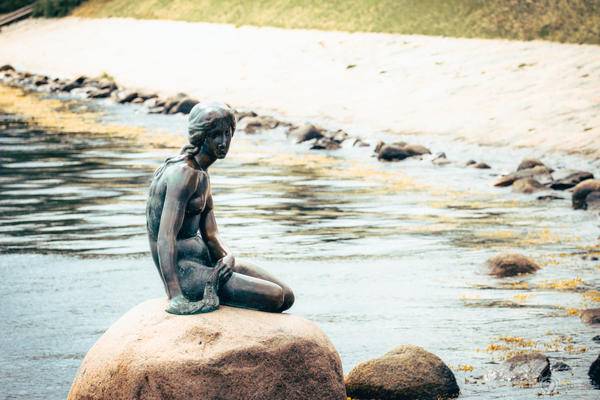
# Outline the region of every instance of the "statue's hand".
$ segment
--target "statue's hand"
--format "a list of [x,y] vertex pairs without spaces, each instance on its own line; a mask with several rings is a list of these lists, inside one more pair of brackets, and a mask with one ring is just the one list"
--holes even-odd
[[218,276],[219,287],[228,281],[231,277],[233,273],[233,269],[235,265],[235,258],[231,255],[227,255],[218,261],[215,266],[215,272]]
[[218,301],[218,297],[215,304],[214,299],[203,299],[196,302],[192,302],[187,299],[182,295],[178,295],[170,300],[169,304],[165,311],[172,314],[181,315],[188,315],[193,314],[210,312],[215,310],[219,307]]

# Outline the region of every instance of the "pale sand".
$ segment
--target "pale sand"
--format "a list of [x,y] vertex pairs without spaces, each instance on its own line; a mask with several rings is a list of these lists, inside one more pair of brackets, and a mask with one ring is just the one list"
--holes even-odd
[[0,64],[9,63],[19,69],[56,76],[71,77],[81,74],[93,76],[106,72],[125,86],[156,91],[164,95],[185,92],[201,99],[221,100],[236,106],[285,116],[292,121],[318,121],[366,137],[382,132],[418,132],[449,135],[484,144],[505,144],[535,147],[540,150],[558,150],[589,153],[595,157],[600,156],[600,46],[562,44],[537,41],[532,42],[462,39],[417,36],[289,30],[211,24],[121,19],[88,19],[67,18],[55,20],[28,20],[9,27],[0,33]]

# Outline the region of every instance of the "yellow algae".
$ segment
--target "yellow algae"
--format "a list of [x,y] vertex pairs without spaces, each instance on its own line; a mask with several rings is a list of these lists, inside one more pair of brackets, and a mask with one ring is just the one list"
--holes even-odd
[[506,351],[510,350],[510,347],[506,345],[492,343],[486,347],[485,351],[491,352],[502,351]]
[[472,365],[466,364],[459,364],[456,368],[456,370],[464,372],[470,372],[474,370],[474,368]]
[[179,147],[185,143],[185,137],[181,135],[176,135],[163,132],[150,132],[140,127],[135,127],[104,122],[100,121],[101,113],[86,110],[76,111],[71,111],[69,106],[78,104],[73,100],[69,101],[45,98],[39,93],[28,93],[18,88],[10,87],[0,84],[0,109],[7,113],[20,115],[29,121],[33,125],[53,131],[59,131],[63,133],[78,133],[99,134],[132,139],[138,143],[152,147],[161,147],[172,148]]
[[581,278],[577,277],[570,279],[558,280],[546,281],[538,284],[538,288],[545,289],[550,289],[562,291],[568,291],[578,289],[584,285],[584,281]]
[[565,312],[567,316],[579,316],[580,314],[580,310],[575,308],[565,308]]
[[600,291],[594,290],[590,290],[582,294],[584,299],[589,301],[596,302],[600,302]]
[[520,293],[522,294],[517,294],[513,296],[513,299],[516,301],[522,301],[520,302],[526,301],[533,295],[528,293]]
[[504,336],[506,337],[500,337],[499,340],[505,343],[510,344],[516,347],[528,348],[529,347],[534,347],[535,345],[534,341],[520,337]]

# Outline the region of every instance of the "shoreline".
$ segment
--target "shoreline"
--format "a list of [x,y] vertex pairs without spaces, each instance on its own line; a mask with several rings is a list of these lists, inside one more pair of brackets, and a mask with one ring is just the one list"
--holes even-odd
[[[166,97],[182,91],[201,100],[222,100],[238,108],[255,110],[260,114],[280,116],[293,123],[314,122],[368,139],[380,133],[438,135],[485,145],[503,145],[533,148],[539,152],[579,153],[594,158],[600,157],[600,100],[597,89],[600,85],[600,46],[482,39],[462,39],[388,34],[309,31],[151,20],[113,19],[82,19],[70,17],[56,20],[27,20],[5,29],[0,36],[0,64],[10,64],[21,70],[68,78],[79,75],[96,76],[107,73],[128,88],[152,91]],[[206,63],[204,55],[220,54]]]

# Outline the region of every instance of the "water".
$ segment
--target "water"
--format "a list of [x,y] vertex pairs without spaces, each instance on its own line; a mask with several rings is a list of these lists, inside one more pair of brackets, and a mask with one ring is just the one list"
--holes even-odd
[[[306,146],[293,144],[278,130],[257,135],[236,134],[231,155],[210,169],[217,217],[223,237],[238,256],[266,267],[289,283],[296,292],[297,303],[290,311],[316,321],[332,340],[342,357],[345,373],[361,361],[378,356],[401,344],[417,344],[440,356],[454,371],[465,399],[526,399],[559,391],[562,399],[597,399],[599,392],[588,383],[587,369],[598,354],[600,346],[591,340],[598,332],[568,313],[568,309],[597,305],[581,294],[600,288],[599,263],[588,257],[598,252],[598,214],[570,210],[568,193],[562,193],[564,200],[544,202],[489,185],[500,171],[513,169],[523,156],[532,155],[531,150],[479,147],[438,137],[416,136],[406,138],[445,152],[460,163],[440,168],[423,159],[386,164],[369,157],[369,150],[348,147],[336,152],[310,152]],[[144,213],[146,191],[152,172],[172,150],[143,145],[135,138],[43,131],[29,126],[17,116],[3,115],[0,119],[0,262],[2,281],[0,384],[5,399],[64,399],[82,357],[98,337],[125,311],[145,299],[162,296],[162,287],[147,250]],[[552,387],[516,388],[482,379],[507,352],[490,350],[490,344],[508,345],[513,350],[536,348],[546,353],[553,362],[563,360],[574,369],[570,372],[554,372]],[[517,251],[530,255],[545,266],[534,277],[496,280],[485,275],[484,260],[500,251]],[[185,121],[182,117],[144,115],[134,106],[123,107],[101,105],[104,123],[121,122],[154,130],[184,131]],[[554,153],[544,159],[555,168],[582,168],[598,172],[598,162]],[[486,161],[495,168],[491,171],[467,169],[461,165],[469,158]],[[521,346],[504,342],[501,337],[521,337],[533,342]]]

